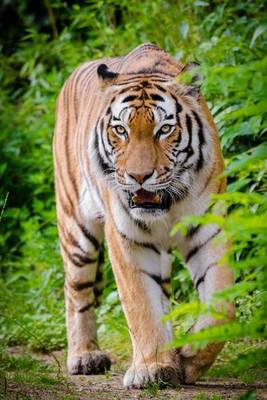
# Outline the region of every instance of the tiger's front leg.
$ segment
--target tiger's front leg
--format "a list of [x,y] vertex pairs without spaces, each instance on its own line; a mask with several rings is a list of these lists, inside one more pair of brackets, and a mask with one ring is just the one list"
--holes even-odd
[[67,363],[69,374],[99,374],[110,368],[111,363],[107,355],[99,350],[97,342],[95,313],[94,309],[95,301],[95,296],[94,289],[98,264],[99,246],[99,239],[90,232],[97,231],[96,226],[79,222],[74,218],[70,218],[60,213],[60,207],[58,207],[58,222],[61,246],[65,270],[65,293],[66,315],[68,346],[68,358]]
[[124,387],[141,388],[150,383],[156,382],[162,384],[178,385],[182,380],[178,357],[175,351],[171,350],[165,351],[164,346],[172,339],[172,329],[169,323],[165,324],[160,320],[168,311],[168,285],[170,281],[170,267],[161,270],[162,258],[168,257],[167,253],[163,254],[152,244],[135,242],[130,240],[118,231],[110,220],[106,226],[106,235],[110,257],[123,309],[126,316],[133,347],[133,357],[132,364],[124,376]]
[[[227,251],[225,243],[215,241],[220,232],[216,227],[208,226],[197,227],[188,236],[189,241],[184,252],[184,257],[195,287],[198,291],[201,302],[205,304],[210,304],[214,293],[230,286],[233,284],[233,275],[231,270],[225,265],[220,265],[220,261]],[[183,366],[185,383],[194,383],[213,363],[225,343],[209,343],[205,348],[194,352],[190,345],[185,345],[180,351],[181,361]],[[215,304],[216,310],[224,316],[219,320],[210,316],[201,315],[190,330],[192,332],[196,332],[205,328],[225,323],[234,319],[234,305],[224,302]]]

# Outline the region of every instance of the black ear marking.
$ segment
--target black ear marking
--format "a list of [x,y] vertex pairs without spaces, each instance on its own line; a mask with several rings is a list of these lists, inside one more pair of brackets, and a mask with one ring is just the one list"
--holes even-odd
[[109,70],[107,65],[105,64],[100,64],[97,69],[97,73],[100,78],[105,81],[110,80],[116,79],[119,75],[118,73],[114,72]]

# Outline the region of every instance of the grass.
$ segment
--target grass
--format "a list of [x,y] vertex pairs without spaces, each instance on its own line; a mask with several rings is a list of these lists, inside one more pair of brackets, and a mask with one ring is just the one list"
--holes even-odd
[[73,398],[73,390],[62,373],[54,366],[50,366],[31,355],[23,354],[23,349],[19,348],[17,352],[13,354],[2,348],[0,356],[0,399],[11,399],[14,394],[16,393],[17,398],[23,398],[28,399],[38,398],[38,393],[43,392],[48,393],[53,397],[60,398],[56,395],[60,392],[68,397],[63,397],[70,400]]
[[[235,378],[245,383],[252,383],[256,381],[266,381],[267,375],[267,343],[263,340],[243,340],[241,341],[236,341],[227,343],[222,351],[213,367],[208,372],[208,376],[213,377],[222,377]],[[248,364],[250,367],[248,370]]]

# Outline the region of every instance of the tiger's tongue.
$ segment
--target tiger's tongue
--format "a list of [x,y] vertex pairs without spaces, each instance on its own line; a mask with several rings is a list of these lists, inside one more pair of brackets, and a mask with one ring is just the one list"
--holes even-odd
[[143,204],[147,203],[158,204],[160,203],[160,198],[159,194],[157,194],[150,192],[143,190],[145,189],[140,189],[133,195],[132,199],[135,204]]

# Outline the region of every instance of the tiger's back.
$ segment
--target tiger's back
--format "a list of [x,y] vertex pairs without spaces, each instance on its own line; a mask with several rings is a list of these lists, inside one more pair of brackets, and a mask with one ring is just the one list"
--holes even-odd
[[[71,373],[99,373],[110,367],[109,358],[98,349],[95,324],[94,307],[96,296],[100,289],[97,279],[99,260],[99,251],[105,235],[120,297],[128,323],[134,349],[133,364],[126,374],[124,380],[125,386],[142,387],[149,382],[160,378],[175,384],[195,381],[212,362],[222,345],[214,344],[194,354],[186,347],[178,351],[159,351],[172,337],[171,326],[162,324],[161,319],[169,309],[170,283],[170,248],[175,245],[180,249],[202,301],[209,301],[213,292],[231,284],[232,276],[226,265],[218,268],[218,262],[225,250],[222,245],[215,245],[212,240],[220,231],[214,226],[192,228],[185,237],[177,234],[172,240],[168,234],[174,223],[180,220],[184,215],[201,214],[206,211],[211,193],[218,193],[225,190],[225,180],[217,177],[223,170],[223,160],[220,148],[217,130],[203,98],[194,87],[181,84],[176,78],[187,67],[178,63],[165,52],[153,45],[148,44],[140,46],[126,56],[85,63],[75,71],[65,83],[57,102],[57,121],[54,142],[55,173],[58,223],[62,254],[66,273],[65,295],[66,299],[68,346],[68,368]],[[192,329],[198,330],[217,321],[204,321],[199,319]],[[231,306],[225,304],[229,317],[233,314]]]

